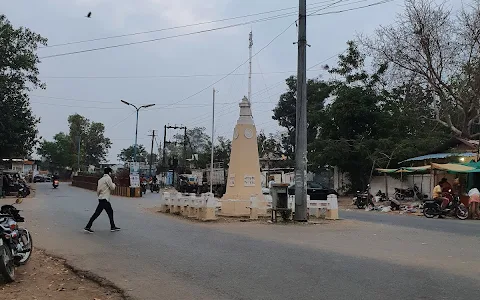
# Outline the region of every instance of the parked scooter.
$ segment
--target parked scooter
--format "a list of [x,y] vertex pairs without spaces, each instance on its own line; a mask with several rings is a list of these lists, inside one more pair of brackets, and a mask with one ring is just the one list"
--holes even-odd
[[449,193],[444,193],[444,197],[450,198],[450,201],[446,208],[442,210],[441,207],[442,201],[441,199],[435,200],[436,199],[431,199],[424,201],[423,212],[424,216],[428,218],[433,218],[436,216],[455,216],[459,219],[464,220],[468,218],[468,209],[460,200],[459,196],[452,194],[450,189]]
[[362,209],[366,206],[370,205],[374,206],[373,201],[373,196],[370,192],[370,186],[368,183],[366,190],[363,192],[357,191],[353,199],[354,201],[354,205],[356,205],[358,209]]
[[394,196],[396,200],[402,201],[406,198],[412,198],[416,197],[420,200],[423,200],[425,196],[420,192],[420,190],[416,184],[415,184],[413,188],[409,188],[405,189],[395,188],[395,194]]
[[[18,223],[24,222],[24,218],[20,216],[19,211],[12,205],[3,205],[0,209],[0,273],[6,282],[11,282],[15,280],[15,266],[26,264],[31,257],[33,246],[31,236],[27,229],[19,227]],[[21,199],[17,199],[16,204],[22,203]]]

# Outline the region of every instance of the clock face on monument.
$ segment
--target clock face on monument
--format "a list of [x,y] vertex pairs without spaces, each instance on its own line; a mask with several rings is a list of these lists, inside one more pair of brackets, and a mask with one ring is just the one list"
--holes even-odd
[[244,134],[247,139],[251,139],[253,137],[253,133],[252,129],[249,128],[245,129],[245,130]]

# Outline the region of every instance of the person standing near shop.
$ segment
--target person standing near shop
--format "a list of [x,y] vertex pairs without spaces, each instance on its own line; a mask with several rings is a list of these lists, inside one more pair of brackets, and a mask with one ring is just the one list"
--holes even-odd
[[84,230],[89,233],[93,233],[94,232],[91,228],[94,222],[102,212],[104,210],[106,211],[110,221],[111,231],[113,232],[121,230],[115,225],[113,213],[113,209],[111,205],[110,200],[111,191],[115,190],[116,186],[113,182],[111,177],[112,169],[108,167],[104,169],[104,173],[103,177],[98,180],[97,190],[97,194],[99,203],[94,213],[90,219]]
[[477,221],[480,217],[479,206],[480,208],[480,193],[478,189],[474,188],[469,191],[469,212],[472,219],[477,219]]

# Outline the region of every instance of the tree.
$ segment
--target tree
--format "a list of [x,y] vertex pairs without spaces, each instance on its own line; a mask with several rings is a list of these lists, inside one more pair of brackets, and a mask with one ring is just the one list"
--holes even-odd
[[281,138],[271,133],[267,137],[262,130],[257,136],[257,140],[259,155],[260,158],[279,158],[283,153],[281,142]]
[[[431,119],[434,113],[431,107],[433,99],[432,91],[426,88],[413,79],[402,85],[391,88],[385,75],[388,70],[388,65],[384,64],[377,65],[374,73],[367,72],[365,66],[366,55],[361,53],[356,43],[349,40],[346,53],[339,55],[337,66],[328,70],[336,79],[323,82],[317,86],[318,102],[323,104],[325,99],[329,99],[328,105],[308,106],[309,129],[308,138],[308,152],[309,170],[319,170],[329,166],[335,166],[349,175],[353,188],[364,188],[374,167],[386,168],[394,165],[402,160],[419,154],[444,141],[448,136],[441,126]],[[278,109],[286,98],[281,96],[276,112],[281,126],[292,126],[294,120]],[[260,138],[266,140],[260,133]]]
[[395,24],[379,28],[373,38],[364,38],[363,43],[373,54],[377,62],[387,63],[391,66],[390,73],[395,80],[397,86],[405,85],[405,80],[414,80],[424,89],[432,92],[434,98],[430,104],[434,112],[433,119],[439,124],[447,128],[455,135],[470,138],[476,137],[480,134],[472,129],[480,116],[480,69],[479,65],[480,53],[480,0],[471,1],[470,10],[465,7],[456,15],[443,5],[430,0],[406,0],[405,11],[399,15]]
[[41,83],[38,77],[38,65],[40,61],[36,53],[39,45],[46,45],[48,40],[26,28],[14,28],[4,15],[0,15],[0,157],[5,158],[12,158],[16,156],[25,156],[30,154],[37,143],[37,125],[39,121],[33,114],[29,102],[28,92],[35,88],[45,88],[45,85]]
[[85,151],[85,165],[97,165],[106,159],[108,153],[108,149],[111,147],[111,143],[110,139],[104,136],[105,126],[101,123],[93,122],[89,124],[89,125],[85,134],[86,138],[83,143]]
[[[291,159],[294,159],[295,132],[296,116],[296,98],[297,80],[295,76],[291,76],[285,80],[288,88],[288,91],[281,95],[278,103],[273,112],[273,119],[278,121],[279,125],[287,129],[287,133],[282,136],[282,147],[285,151],[285,155]],[[307,97],[308,101],[307,105],[308,115],[308,120],[312,120],[315,113],[323,109],[325,101],[329,96],[331,89],[327,83],[321,80],[315,79],[309,79],[307,82]],[[314,138],[316,134],[316,130],[310,121],[308,121],[308,139]]]
[[71,151],[71,141],[69,135],[61,132],[54,136],[53,141],[43,141],[40,146],[38,150],[38,154],[42,156],[47,167],[51,171],[59,170],[63,170],[68,167],[71,167],[74,163],[75,157]]
[[[133,145],[121,150],[120,154],[117,155],[118,159],[124,163],[129,162],[133,162],[134,160],[134,145]],[[144,146],[142,145],[138,145],[137,143],[137,147],[136,160],[138,162],[147,162],[148,164],[149,155]]]
[[[111,143],[110,139],[104,136],[105,126],[101,123],[91,122],[86,118],[78,114],[68,116],[69,132],[68,136],[62,132],[56,135],[54,138],[54,142],[43,141],[37,151],[42,157],[56,160],[53,155],[61,155],[59,152],[52,152],[51,143],[58,144],[58,140],[55,139],[55,137],[61,137],[62,143],[61,147],[57,145],[57,149],[65,152],[61,154],[62,157],[72,157],[69,161],[68,165],[58,165],[64,167],[69,167],[73,169],[80,169],[81,166],[97,165],[106,159]],[[68,137],[68,147],[64,145],[64,136]],[[80,151],[80,166],[78,164],[78,153]],[[79,141],[80,142],[80,150],[79,148]]]
[[326,165],[337,166],[343,171],[348,173],[354,188],[364,188],[374,167],[386,168],[402,160],[421,153],[442,142],[447,136],[444,130],[429,118],[433,113],[430,105],[433,98],[432,93],[413,80],[399,87],[389,90],[384,83],[384,74],[388,70],[386,65],[380,65],[374,74],[370,74],[364,69],[365,55],[361,53],[354,42],[348,42],[347,53],[339,56],[338,67],[330,70],[330,72],[341,77],[337,80],[332,81],[332,102],[326,106],[321,118],[317,118],[314,122],[318,131],[318,139],[309,142],[310,158],[313,167],[320,168]]

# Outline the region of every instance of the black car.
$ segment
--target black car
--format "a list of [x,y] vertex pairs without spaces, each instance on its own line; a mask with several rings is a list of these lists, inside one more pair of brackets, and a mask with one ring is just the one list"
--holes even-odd
[[35,183],[40,182],[44,182],[46,181],[46,177],[42,175],[35,175],[33,179],[34,184]]
[[[327,188],[316,182],[310,181],[308,182],[307,183],[307,193],[310,197],[311,200],[327,200],[327,196],[330,194],[334,194],[338,196],[338,193],[333,189]],[[290,195],[294,195],[295,193],[295,186],[293,182],[289,187],[288,190],[288,194]]]

